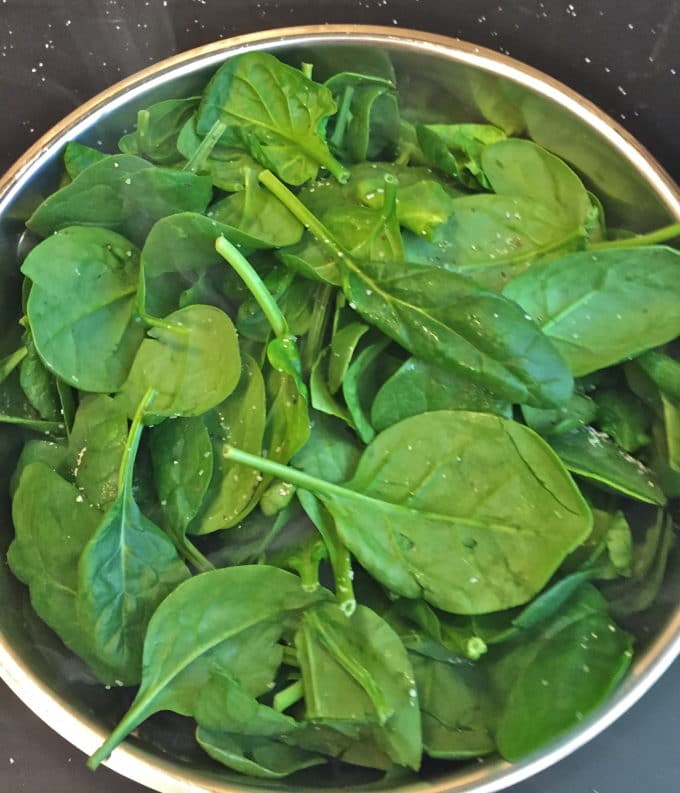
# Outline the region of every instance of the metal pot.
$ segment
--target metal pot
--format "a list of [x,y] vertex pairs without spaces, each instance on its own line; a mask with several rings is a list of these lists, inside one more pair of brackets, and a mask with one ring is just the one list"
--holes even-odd
[[[516,134],[525,134],[571,163],[602,199],[609,223],[641,232],[680,219],[680,191],[651,155],[617,124],[584,98],[547,76],[508,57],[460,41],[416,31],[356,25],[330,25],[281,29],[233,38],[177,55],[122,81],[79,108],[39,140],[0,181],[0,349],[16,323],[19,300],[18,264],[24,220],[38,201],[58,184],[61,148],[72,138],[113,150],[122,129],[132,125],[138,109],[161,99],[190,95],[224,59],[247,50],[266,50],[292,62],[311,61],[319,71],[352,57],[352,47],[387,50],[396,65],[402,97],[422,112],[451,120],[488,120]],[[32,612],[26,591],[3,563],[0,567],[0,676],[39,717],[83,752],[93,752],[127,704],[125,692],[104,690]],[[506,788],[550,766],[597,735],[636,702],[664,672],[680,652],[680,613],[678,594],[680,559],[672,558],[660,599],[637,626],[638,643],[636,659],[625,681],[604,706],[565,737],[514,766],[494,758],[483,763],[427,765],[419,781],[376,785],[365,778],[309,776],[277,787],[284,790],[345,790],[356,782],[363,788],[436,793],[492,793]],[[162,793],[229,793],[275,786],[220,772],[185,742],[174,721],[160,718],[154,730],[130,739],[114,753],[108,765],[121,774]],[[12,533],[6,487],[19,449],[19,436],[10,428],[0,426],[0,550],[3,561]]]

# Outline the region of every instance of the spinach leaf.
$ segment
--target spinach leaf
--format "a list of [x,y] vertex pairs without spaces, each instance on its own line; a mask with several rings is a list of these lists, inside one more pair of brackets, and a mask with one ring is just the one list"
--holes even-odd
[[431,757],[439,759],[459,759],[482,756],[495,751],[494,735],[497,717],[497,708],[490,691],[486,672],[480,665],[471,663],[448,663],[415,653],[410,653],[418,692],[422,723],[424,751]]
[[10,481],[9,494],[13,498],[18,488],[22,473],[30,464],[36,462],[43,463],[57,473],[63,473],[67,450],[66,444],[62,441],[42,440],[28,440],[22,449]]
[[302,611],[325,597],[323,592],[307,593],[301,589],[299,578],[287,572],[268,566],[242,566],[204,573],[188,580],[168,596],[157,609],[149,624],[144,649],[143,680],[133,704],[111,735],[90,759],[89,767],[96,768],[126,736],[147,718],[160,710],[170,710],[191,716],[197,708],[200,693],[215,672],[226,672],[235,678],[251,695],[256,696],[266,691],[281,660],[282,650],[276,643],[288,622]]
[[639,461],[627,454],[606,436],[589,426],[546,438],[570,471],[605,487],[613,489],[638,500],[654,504],[665,504],[666,498],[652,471],[647,468]]
[[119,471],[128,439],[128,417],[115,400],[105,395],[85,395],[79,404],[69,440],[65,463],[70,476],[83,497],[91,504],[102,510],[108,509],[118,496]]
[[586,234],[585,228],[590,221],[593,209],[589,196],[581,180],[565,162],[531,141],[520,139],[508,139],[496,143],[483,149],[481,156],[482,167],[492,189],[496,194],[516,196],[539,203],[557,210],[574,232],[585,238]]
[[120,466],[117,497],[105,513],[82,553],[78,567],[78,618],[91,634],[94,648],[101,660],[116,671],[119,679],[128,685],[138,683],[141,676],[143,643],[149,621],[157,607],[174,588],[190,575],[178,556],[173,544],[161,529],[143,515],[133,496],[133,470],[143,426],[143,418],[153,396],[151,391],[142,401],[134,418]]
[[602,585],[602,592],[607,599],[614,614],[621,617],[645,611],[654,603],[664,579],[669,555],[675,541],[672,517],[657,509],[655,516],[642,535],[641,539],[634,543],[631,575],[626,578],[607,582]]
[[280,62],[273,56],[263,52],[251,52],[230,58],[219,69],[206,87],[197,115],[196,128],[199,135],[205,136],[220,123],[220,138],[225,142],[247,149],[253,157],[289,184],[298,185],[317,176],[319,167],[325,167],[342,182],[347,176],[346,169],[331,156],[324,138],[325,124],[336,108],[329,90],[307,78],[302,72]]
[[504,139],[506,134],[500,129],[491,125],[477,124],[434,124],[416,126],[417,140],[428,163],[455,179],[466,187],[476,189],[490,189],[491,185],[482,165],[481,156],[486,147]]
[[201,509],[213,475],[214,454],[210,436],[203,417],[197,418],[182,418],[166,421],[151,430],[150,447],[154,478],[163,518],[162,526],[166,530],[181,554],[201,570],[212,569],[210,565],[186,538],[187,529]]
[[69,184],[51,195],[40,205],[27,222],[27,227],[46,238],[52,233],[74,225],[103,227],[119,233],[140,245],[156,221],[166,216],[181,212],[204,212],[213,196],[210,178],[167,168],[155,167],[143,159],[130,155],[114,155],[94,163],[83,171]]
[[539,630],[537,634],[510,649],[498,663],[496,674],[505,700],[496,736],[499,751],[506,760],[515,761],[528,755],[550,740],[566,733],[604,700],[617,684],[630,664],[632,637],[613,624],[607,612],[605,600],[591,586],[575,596],[571,603],[547,626]]
[[153,412],[157,417],[178,416],[199,416],[221,403],[236,388],[240,375],[240,356],[236,332],[232,322],[224,312],[212,306],[191,305],[170,314],[165,320],[165,326],[151,328],[137,352],[128,377],[118,397],[130,416],[149,388],[156,390],[158,395],[153,404]]
[[223,261],[215,249],[215,240],[221,235],[230,233],[235,243],[243,246],[245,238],[240,237],[237,231],[204,216],[194,213],[177,213],[161,220],[154,226],[147,238],[141,253],[141,264],[140,305],[153,315],[162,317],[176,310],[186,289],[195,284],[196,276],[224,270]]
[[[354,474],[361,452],[361,448],[354,435],[344,424],[333,417],[320,412],[312,412],[310,419],[310,437],[291,459],[290,464],[302,471],[334,483],[348,480]],[[242,448],[240,444],[234,443],[238,448]]]
[[368,345],[361,351],[354,362],[350,365],[342,383],[343,394],[355,428],[363,443],[368,443],[374,438],[376,433],[371,421],[371,405],[382,384],[391,377],[400,365],[400,360],[386,353],[391,341],[387,337]]
[[333,334],[330,347],[328,370],[328,388],[331,394],[335,394],[341,388],[355,352],[361,339],[369,329],[367,325],[357,322],[351,322]]
[[396,763],[417,770],[420,764],[422,748],[420,717],[415,679],[408,656],[398,637],[384,620],[365,606],[359,606],[349,618],[338,605],[321,604],[304,612],[295,642],[301,669],[307,718],[315,720],[341,720],[366,721],[376,724],[370,733],[380,748]]
[[354,262],[334,239],[327,228],[283,185],[270,173],[264,172],[259,178],[343,263],[343,292],[361,316],[417,356],[432,363],[460,371],[474,381],[489,386],[502,397],[542,406],[560,404],[571,394],[573,383],[564,363],[553,346],[517,306],[498,295],[481,291],[469,280],[435,267],[397,262]]
[[254,508],[257,502],[255,495],[261,492],[260,484],[263,478],[249,468],[227,461],[223,451],[232,444],[258,454],[261,450],[265,426],[266,410],[265,384],[261,371],[250,355],[243,355],[241,376],[237,387],[225,401],[204,417],[211,444],[212,474],[208,480],[208,488],[200,503],[200,510],[194,513],[189,529],[192,534],[206,534],[236,525]]
[[340,72],[327,80],[325,85],[330,90],[338,108],[329,142],[343,160],[360,163],[386,155],[386,158],[394,154],[399,134],[399,122],[398,101],[392,81],[380,77],[352,72]]
[[677,310],[677,302],[680,297],[680,252],[659,245],[644,248],[575,253],[529,270],[506,286],[503,293],[532,316],[561,353],[575,376],[582,376],[616,363],[671,340],[680,334],[680,321]]
[[[220,223],[235,230],[237,235],[242,239],[242,243],[253,249],[274,248],[294,245],[300,241],[304,230],[302,225],[279,200],[259,184],[257,170],[247,168],[244,172],[244,189],[234,193],[212,205],[208,214]],[[231,234],[226,230],[225,235],[232,239]]]
[[21,362],[19,372],[21,387],[31,405],[43,419],[53,421],[60,419],[60,406],[56,380],[54,376],[46,369],[36,350],[31,333],[27,332],[24,336],[26,355]]
[[73,227],[57,232],[34,248],[22,265],[22,271],[32,282],[27,311],[36,350],[49,369],[72,386],[91,392],[109,393],[119,389],[124,382],[143,336],[143,329],[136,320],[134,314],[138,277],[138,251],[128,240],[114,232],[99,228]]
[[182,159],[177,146],[177,139],[184,125],[193,114],[199,101],[198,97],[164,100],[138,112],[135,132],[124,135],[119,142],[119,150],[125,154],[138,155],[160,165],[173,165]]
[[608,435],[625,451],[629,453],[634,453],[650,441],[649,431],[651,422],[648,412],[643,402],[630,392],[617,388],[598,391],[596,396],[597,408],[597,416],[596,423],[600,430]]
[[70,141],[65,147],[63,156],[64,168],[72,181],[83,171],[92,164],[97,163],[105,159],[108,155],[102,153],[98,150],[82,144],[76,141]]
[[407,360],[378,390],[371,408],[371,423],[378,432],[407,418],[423,413],[441,410],[460,410],[492,413],[507,418],[511,418],[511,405],[498,398],[487,389],[469,381],[452,371],[446,370],[412,357]]
[[395,593],[411,598],[421,597],[445,610],[461,614],[478,614],[524,604],[542,588],[566,556],[589,535],[592,525],[591,511],[553,451],[530,430],[514,422],[486,414],[444,410],[410,418],[380,434],[363,454],[354,477],[342,487],[233,449],[228,452],[228,457],[315,493],[335,519],[340,538],[368,572]]
[[103,662],[95,650],[89,631],[80,621],[76,607],[78,583],[78,561],[84,548],[93,535],[102,515],[86,502],[75,487],[67,482],[45,463],[36,461],[29,464],[22,471],[12,505],[12,512],[15,534],[8,553],[8,562],[13,573],[29,587],[32,607],[41,619],[48,624],[70,649],[85,660],[102,682],[113,684],[118,672]]
[[582,393],[575,391],[567,402],[562,406],[551,409],[541,409],[523,405],[521,409],[523,417],[527,425],[542,435],[562,434],[591,423],[596,417],[598,406],[591,398]]
[[[259,165],[248,153],[241,149],[230,147],[223,147],[218,144],[214,147],[209,156],[203,160],[203,166],[200,170],[209,174],[214,186],[226,192],[235,192],[244,189],[244,171],[251,169],[258,169]],[[188,161],[192,160],[201,146],[202,140],[196,131],[195,125],[196,117],[194,113],[185,123],[177,139],[177,148],[183,157]]]

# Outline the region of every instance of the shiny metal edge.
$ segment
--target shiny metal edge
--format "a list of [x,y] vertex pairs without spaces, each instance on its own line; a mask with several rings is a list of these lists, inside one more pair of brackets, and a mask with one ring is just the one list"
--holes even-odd
[[[553,101],[578,116],[625,157],[660,197],[670,213],[680,221],[680,189],[656,160],[628,131],[588,100],[560,82],[523,63],[483,47],[448,37],[410,29],[350,24],[300,26],[262,31],[208,44],[165,59],[113,85],[76,109],[37,140],[0,180],[0,214],[55,149],[96,123],[100,116],[107,114],[151,86],[164,82],[169,73],[178,78],[245,51],[302,45],[363,43],[417,51],[471,66],[516,82]],[[416,781],[398,788],[406,793],[497,793],[550,767],[602,732],[635,704],[652,687],[680,654],[680,607],[659,636],[634,663],[625,681],[605,704],[568,735],[526,760],[513,764],[502,761],[487,763],[434,782]],[[77,748],[90,755],[107,734],[92,721],[76,713],[34,674],[28,673],[11,646],[0,635],[0,677],[35,714]],[[149,753],[128,743],[116,750],[106,765],[116,772],[160,793],[235,793],[265,789],[247,782],[234,786]],[[329,788],[326,793],[341,793]]]

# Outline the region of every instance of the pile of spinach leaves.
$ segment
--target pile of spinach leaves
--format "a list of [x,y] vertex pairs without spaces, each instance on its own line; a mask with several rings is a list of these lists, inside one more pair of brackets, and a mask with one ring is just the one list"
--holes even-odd
[[342,72],[315,83],[312,64],[296,69],[263,52],[231,57],[198,96],[167,100],[139,112],[136,130],[121,138],[119,154],[105,154],[73,141],[65,148],[63,183],[26,222],[35,244],[23,261],[22,344],[0,362],[0,421],[18,426],[27,436],[12,483],[14,538],[7,557],[14,574],[28,586],[34,610],[103,683],[139,687],[131,708],[89,763],[94,768],[130,733],[160,710],[195,720],[197,742],[214,760],[244,774],[273,779],[328,762],[417,772],[424,756],[458,761],[494,753],[515,761],[569,730],[604,701],[630,665],[634,637],[616,623],[651,606],[662,581],[675,530],[668,501],[680,496],[680,253],[661,244],[679,233],[675,226],[646,237],[608,229],[601,204],[567,164],[535,144],[487,124],[419,124],[402,117],[391,64],[373,59],[366,73]]

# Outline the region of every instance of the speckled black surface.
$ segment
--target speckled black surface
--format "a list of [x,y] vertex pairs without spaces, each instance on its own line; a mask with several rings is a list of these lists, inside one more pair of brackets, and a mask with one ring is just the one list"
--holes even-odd
[[[460,37],[508,53],[559,78],[595,102],[620,121],[649,148],[676,179],[680,179],[680,8],[679,0],[357,0],[67,0],[0,0],[0,169],[4,169],[39,135],[80,103],[117,80],[175,52],[235,34],[284,25],[329,22],[350,22],[407,26]],[[644,700],[603,735],[554,768],[512,789],[512,793],[677,793],[680,789],[680,664],[676,664]],[[0,793],[142,793],[143,789],[103,769],[94,776],[85,769],[83,756],[49,730],[0,684]]]

